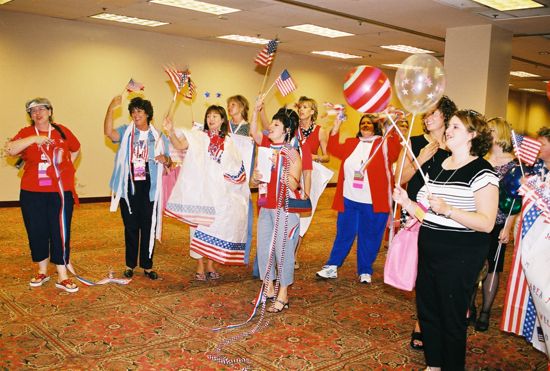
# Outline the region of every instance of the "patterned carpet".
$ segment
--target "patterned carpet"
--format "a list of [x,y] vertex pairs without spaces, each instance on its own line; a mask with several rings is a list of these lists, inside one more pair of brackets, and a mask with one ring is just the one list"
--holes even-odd
[[[37,269],[32,265],[19,208],[0,208],[0,217],[5,227],[0,230],[1,267],[0,310],[0,370],[41,370],[208,370],[246,367],[259,370],[322,370],[421,369],[425,366],[422,352],[412,350],[408,345],[415,316],[413,294],[399,291],[381,283],[385,249],[381,250],[371,285],[359,285],[355,273],[355,253],[351,254],[336,280],[320,281],[315,279],[315,273],[326,260],[335,232],[335,213],[328,208],[335,188],[326,191],[299,255],[301,268],[296,271],[296,282],[290,290],[290,309],[280,314],[268,314],[269,327],[223,348],[228,357],[245,357],[250,363],[230,367],[211,361],[207,357],[223,339],[242,333],[252,326],[219,333],[211,332],[212,328],[242,322],[251,312],[250,300],[255,296],[260,285],[247,268],[221,267],[222,279],[216,282],[192,282],[195,265],[188,255],[188,228],[176,221],[165,219],[164,239],[155,254],[155,268],[162,279],[150,281],[139,270],[129,286],[108,285],[95,287],[81,287],[77,294],[67,294],[54,287],[54,267],[49,268],[53,280],[39,288],[29,288],[28,281]],[[81,205],[76,209],[73,221],[72,262],[83,277],[99,280],[112,268],[119,277],[124,267],[123,230],[120,214],[109,212],[107,203]],[[492,320],[490,331],[480,334],[469,328],[467,367],[473,370],[547,370],[547,358],[520,338],[500,332]],[[503,293],[502,289],[495,303],[494,318],[499,318],[502,310]]]

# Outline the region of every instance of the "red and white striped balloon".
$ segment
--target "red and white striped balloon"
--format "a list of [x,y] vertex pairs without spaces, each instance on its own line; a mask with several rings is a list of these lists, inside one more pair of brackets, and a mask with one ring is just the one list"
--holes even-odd
[[346,77],[343,89],[344,96],[349,105],[358,111],[364,113],[375,113],[383,111],[390,102],[391,94],[391,85],[386,75],[379,68],[363,65],[351,69]]

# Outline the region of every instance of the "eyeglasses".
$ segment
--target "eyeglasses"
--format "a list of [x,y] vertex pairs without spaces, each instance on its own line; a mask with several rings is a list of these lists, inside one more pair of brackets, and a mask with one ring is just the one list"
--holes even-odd
[[39,107],[34,107],[29,110],[30,115],[41,112],[48,110],[48,108],[44,106],[37,106]]

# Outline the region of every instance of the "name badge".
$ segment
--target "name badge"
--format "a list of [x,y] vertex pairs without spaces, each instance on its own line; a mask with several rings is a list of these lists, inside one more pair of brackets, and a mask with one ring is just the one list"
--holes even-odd
[[261,206],[265,206],[267,203],[267,183],[260,183],[258,186],[258,205]]
[[140,158],[137,158],[133,163],[133,169],[134,181],[142,181],[146,180],[146,163],[144,159]]
[[52,179],[47,175],[47,171],[50,165],[48,162],[40,162],[38,165],[38,182],[39,186],[51,186],[52,184]]
[[358,189],[363,189],[364,185],[364,173],[360,171],[354,171],[354,177],[352,187]]

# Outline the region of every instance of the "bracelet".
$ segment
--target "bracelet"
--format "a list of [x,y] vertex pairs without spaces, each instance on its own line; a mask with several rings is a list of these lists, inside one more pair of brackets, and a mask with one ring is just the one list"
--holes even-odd
[[454,207],[450,206],[447,212],[444,214],[445,218],[451,218],[453,210],[453,208]]

